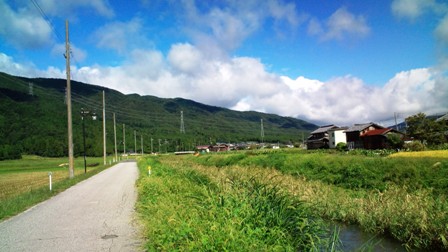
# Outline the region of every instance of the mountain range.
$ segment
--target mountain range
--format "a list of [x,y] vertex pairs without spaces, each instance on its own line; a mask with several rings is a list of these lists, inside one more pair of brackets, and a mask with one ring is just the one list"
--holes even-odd
[[[197,145],[221,142],[232,143],[254,141],[290,143],[301,142],[317,125],[295,118],[251,111],[243,112],[203,104],[183,98],[160,98],[148,95],[143,96],[136,94],[123,94],[118,91],[95,85],[71,81],[71,93],[74,147],[75,155],[83,155],[83,140],[82,125],[85,124],[86,152],[88,156],[102,156],[102,143],[103,93],[104,91],[107,143],[107,153],[114,153],[114,137],[116,133],[118,153],[140,151],[147,152],[189,150]],[[0,72],[0,152],[16,151],[25,154],[33,154],[45,156],[65,156],[67,152],[67,122],[66,79],[32,78],[19,77]],[[81,115],[81,109],[90,112],[89,116],[85,116],[83,121]],[[91,118],[95,113],[97,120]],[[115,116],[115,132],[114,129],[114,114]]]

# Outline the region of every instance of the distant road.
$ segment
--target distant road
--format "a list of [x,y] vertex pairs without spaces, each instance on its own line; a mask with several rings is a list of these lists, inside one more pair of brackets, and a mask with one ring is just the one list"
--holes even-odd
[[139,239],[138,230],[134,224],[134,206],[136,198],[135,182],[138,176],[138,170],[135,162],[128,162],[118,164],[76,185],[48,200],[15,217],[0,223],[0,251],[130,251],[139,251],[141,243]]

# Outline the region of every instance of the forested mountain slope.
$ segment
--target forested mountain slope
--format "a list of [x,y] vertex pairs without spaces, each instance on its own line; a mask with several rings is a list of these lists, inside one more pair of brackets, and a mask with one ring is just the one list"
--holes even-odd
[[[302,120],[270,114],[255,112],[240,112],[203,104],[182,98],[164,99],[152,96],[142,96],[135,94],[125,95],[117,91],[98,86],[72,81],[72,102],[74,146],[75,155],[82,155],[82,131],[81,108],[97,113],[98,118],[94,122],[90,117],[85,119],[87,155],[102,156],[102,91],[105,91],[107,146],[107,153],[113,153],[114,135],[113,115],[115,112],[118,151],[123,153],[123,126],[125,133],[126,152],[141,151],[141,139],[145,152],[150,152],[152,145],[154,152],[160,149],[171,151],[190,149],[195,145],[222,142],[260,141],[261,135],[261,119],[263,119],[264,142],[298,142],[317,126]],[[0,151],[9,151],[47,156],[64,156],[67,152],[67,110],[65,102],[66,79],[24,78],[0,73]],[[185,133],[180,133],[182,110]]]

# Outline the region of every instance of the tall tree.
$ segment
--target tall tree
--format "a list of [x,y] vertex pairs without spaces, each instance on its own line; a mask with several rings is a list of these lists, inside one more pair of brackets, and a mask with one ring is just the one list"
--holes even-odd
[[408,136],[412,137],[425,143],[429,145],[434,145],[443,144],[448,142],[448,120],[442,120],[438,121],[434,119],[428,118],[424,113],[420,113],[409,117],[405,119],[407,126],[407,132]]

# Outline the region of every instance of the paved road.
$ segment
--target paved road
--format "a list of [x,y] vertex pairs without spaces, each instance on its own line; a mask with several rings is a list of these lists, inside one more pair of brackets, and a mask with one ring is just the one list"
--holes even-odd
[[0,223],[0,251],[138,251],[140,247],[137,228],[134,222],[134,204],[136,200],[135,180],[138,176],[138,170],[135,162],[128,162],[118,164],[74,186],[52,198],[9,220]]

